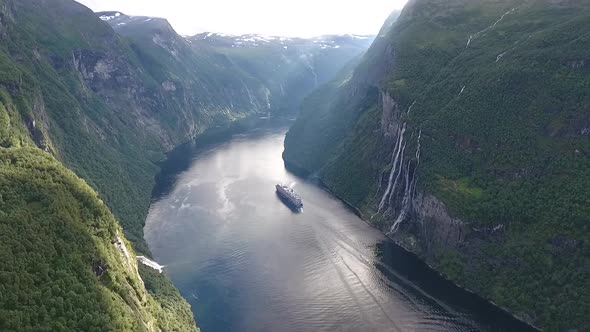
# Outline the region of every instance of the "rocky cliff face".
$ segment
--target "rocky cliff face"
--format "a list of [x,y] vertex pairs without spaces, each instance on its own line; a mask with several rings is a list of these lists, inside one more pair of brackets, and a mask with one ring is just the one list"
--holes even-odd
[[[561,330],[589,325],[582,310],[588,280],[589,266],[585,258],[590,237],[586,226],[590,217],[588,197],[589,161],[586,156],[590,142],[581,135],[588,112],[587,93],[583,87],[589,82],[578,62],[585,57],[582,45],[589,42],[587,33],[579,29],[588,21],[590,8],[583,3],[543,1],[461,1],[411,0],[394,24],[387,24],[356,68],[340,79],[324,86],[306,100],[301,115],[286,136],[284,158],[287,165],[319,176],[335,193],[360,209],[364,217],[405,248],[416,253],[449,278],[510,310],[522,318],[543,328]],[[564,257],[558,243],[572,243]],[[560,290],[564,287],[575,289],[565,299]]]
[[[386,92],[381,92],[379,107],[382,111],[381,120],[381,133],[384,143],[391,146],[392,153],[389,165],[390,169],[384,172],[378,180],[378,184],[376,205],[377,209],[369,221],[379,221],[387,235],[405,248],[427,259],[430,263],[434,263],[436,258],[449,250],[456,250],[465,245],[466,238],[472,227],[460,219],[451,217],[447,208],[443,202],[431,194],[416,190],[417,182],[417,168],[420,162],[422,132],[407,134],[408,123],[404,119],[403,115],[408,116],[411,112],[413,104],[403,113],[396,101]],[[404,142],[405,136],[416,141],[414,151],[407,152],[408,146],[413,143]]]
[[[318,85],[334,78],[339,69],[366,50],[372,41],[372,37],[351,35],[337,36],[326,36],[307,39],[249,35],[236,36],[213,33],[203,33],[190,37],[182,37],[177,34],[166,20],[160,18],[129,16],[119,12],[102,12],[96,14],[118,33],[131,39],[142,54],[158,61],[164,67],[153,73],[171,88],[173,83],[183,85],[190,89],[191,93],[186,95],[189,100],[208,103],[215,108],[228,109],[241,108],[245,111],[250,108],[284,114],[292,114],[297,112],[302,99]],[[179,67],[187,70],[178,71]]]
[[[0,269],[20,278],[21,284],[0,300],[0,317],[0,330],[26,329],[148,331],[167,330],[190,331],[196,328],[189,308],[166,277],[136,263],[135,252],[150,255],[143,237],[143,223],[148,209],[158,163],[170,149],[195,137],[206,129],[242,118],[288,110],[278,101],[295,94],[285,104],[295,103],[308,86],[310,76],[316,85],[337,71],[334,59],[344,63],[363,51],[362,43],[357,41],[346,47],[330,43],[330,53],[305,70],[299,68],[313,60],[309,52],[294,66],[276,76],[258,65],[275,57],[268,47],[252,59],[204,41],[179,36],[164,19],[126,16],[116,12],[97,15],[73,0],[0,0],[0,171],[4,175],[0,180],[0,226],[3,236],[0,254],[14,252],[26,241],[31,256],[21,257],[18,264],[10,264],[15,255],[8,255]],[[26,282],[40,277],[48,277],[44,285],[33,287]],[[247,52],[257,52],[256,45],[249,45]],[[63,287],[72,284],[75,293]],[[14,232],[24,227],[28,232]],[[75,317],[65,315],[75,310]],[[298,71],[304,73],[299,81]]]

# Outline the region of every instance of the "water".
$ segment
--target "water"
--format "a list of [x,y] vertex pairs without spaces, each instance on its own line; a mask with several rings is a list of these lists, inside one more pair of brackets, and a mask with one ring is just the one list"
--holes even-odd
[[[522,331],[526,328],[496,308],[443,280],[413,256],[398,248],[379,231],[367,225],[339,201],[315,184],[294,176],[285,170],[281,156],[286,128],[267,127],[236,136],[223,143],[199,147],[187,169],[176,175],[172,187],[164,180],[150,210],[145,229],[145,237],[155,257],[191,305],[198,324],[204,332],[220,331]],[[303,213],[294,213],[276,196],[274,185],[280,182],[291,184],[302,197],[305,205]],[[184,157],[175,157],[169,162],[173,175],[177,170],[175,158],[188,159],[184,152]]]

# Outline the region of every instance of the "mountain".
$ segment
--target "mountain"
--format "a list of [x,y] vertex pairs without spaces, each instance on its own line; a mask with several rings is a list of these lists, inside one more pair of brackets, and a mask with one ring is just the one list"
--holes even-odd
[[[159,162],[165,158],[165,153],[180,144],[192,140],[208,128],[227,124],[235,120],[277,112],[291,112],[296,101],[287,98],[291,92],[299,98],[308,87],[295,82],[309,82],[309,72],[300,79],[296,72],[274,76],[243,67],[243,63],[259,64],[256,59],[240,62],[244,55],[225,54],[221,48],[179,36],[164,19],[129,17],[117,12],[96,14],[73,0],[0,0],[0,179],[0,225],[2,237],[0,244],[0,330],[131,331],[193,331],[197,329],[189,307],[166,276],[136,261],[136,254],[151,255],[143,238],[143,227]],[[342,49],[343,53],[329,53],[330,63],[314,60],[313,70],[327,81],[335,61],[348,62],[363,52],[362,42]],[[320,57],[321,44],[306,52],[307,57]],[[284,82],[284,95],[277,95],[277,82]],[[274,100],[286,100],[283,107]]]
[[[147,66],[159,71],[154,75],[181,85],[196,83],[189,87],[190,91],[189,97],[198,100],[209,98],[214,104],[224,100],[242,102],[237,98],[244,97],[263,100],[263,105],[272,113],[291,114],[296,113],[304,97],[319,85],[333,79],[342,67],[365,51],[370,46],[373,36],[342,35],[326,36],[306,39],[264,36],[252,34],[237,36],[208,32],[189,37],[180,37],[165,19],[137,16],[129,16],[119,12],[100,12],[96,14],[111,26],[117,33],[130,39],[137,50],[147,62],[159,63],[159,66]],[[245,86],[244,91],[230,96],[219,96],[211,93],[211,87],[238,89]],[[206,92],[199,95],[199,90]],[[206,91],[200,87],[207,87]]]
[[589,326],[590,268],[590,132],[589,56],[590,35],[585,27],[590,23],[590,7],[586,2],[541,0],[496,0],[472,1],[411,0],[394,23],[390,19],[356,68],[342,74],[340,78],[323,86],[306,99],[299,118],[286,136],[284,158],[288,167],[301,173],[317,176],[337,195],[357,208],[364,219],[381,229],[397,243],[420,257],[448,278],[505,308],[531,324],[550,331],[583,330]]
[[[132,220],[144,213],[135,206],[126,205],[138,196],[138,187],[119,185],[150,177],[139,172],[153,172],[154,165],[130,162],[136,155],[147,161],[138,150],[150,143],[158,142],[157,126],[139,122],[148,117],[137,108],[129,107],[151,88],[130,47],[88,9],[72,1],[1,0],[0,5],[0,185],[0,227],[2,231],[0,273],[2,296],[0,300],[0,330],[105,331],[147,331],[170,330],[195,331],[196,327],[190,308],[166,277],[137,264],[135,252],[123,234],[123,230],[103,200],[111,202],[118,197],[132,196],[115,208],[119,220]],[[130,102],[111,108],[117,101],[126,99]],[[95,190],[103,188],[100,197]],[[133,180],[132,171],[139,173]],[[82,175],[88,183],[77,177]]]
[[270,91],[270,102],[274,107],[275,112],[288,114],[298,110],[304,98],[320,85],[334,79],[339,70],[350,62],[356,60],[370,45],[374,37],[370,36],[348,35],[330,35],[306,39],[253,35],[234,36],[210,33],[203,33],[190,38],[192,45],[198,50],[204,47],[211,47],[217,52],[224,55],[251,76],[261,81]]

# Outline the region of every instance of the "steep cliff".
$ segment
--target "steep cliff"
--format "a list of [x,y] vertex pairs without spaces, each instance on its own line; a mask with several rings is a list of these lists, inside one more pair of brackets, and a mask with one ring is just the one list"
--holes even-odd
[[582,329],[588,326],[590,263],[587,258],[590,251],[590,141],[588,137],[589,105],[588,52],[590,36],[584,29],[590,22],[590,7],[585,3],[570,1],[468,1],[411,0],[390,29],[388,23],[355,70],[347,77],[324,86],[306,100],[300,117],[287,135],[284,157],[288,167],[317,175],[338,195],[360,209],[366,220],[374,224],[405,248],[416,253],[449,278],[506,308],[531,323],[549,330]]
[[[140,276],[134,251],[123,235],[119,224],[95,191],[52,156],[45,143],[38,147],[37,135],[43,135],[37,121],[23,120],[20,103],[2,90],[0,94],[0,231],[2,239],[0,248],[0,331],[197,331],[189,306],[164,276],[148,271]],[[165,292],[152,286],[155,280],[164,285]],[[150,284],[147,288],[143,281],[147,277]]]
[[301,103],[305,97],[320,85],[334,79],[339,70],[366,50],[373,40],[373,36],[343,35],[333,35],[321,36],[309,39],[251,35],[234,36],[209,33],[203,33],[190,38],[192,46],[196,49],[210,48],[237,66],[245,73],[261,82],[269,90],[269,102],[274,113],[289,114],[299,111]]
[[[158,162],[176,145],[190,140],[208,128],[250,116],[265,115],[277,109],[269,82],[277,82],[263,74],[255,75],[218,49],[179,36],[164,19],[130,17],[115,13],[97,15],[73,0],[0,0],[0,183],[0,225],[3,229],[1,245],[3,260],[1,268],[0,325],[1,330],[154,330],[192,331],[196,329],[190,310],[166,276],[136,263],[135,251],[150,256],[143,237],[143,223],[148,209]],[[358,55],[347,49],[341,59]]]
[[119,12],[99,12],[98,16],[107,23],[119,34],[128,38],[148,70],[171,90],[182,89],[186,100],[193,106],[188,108],[208,110],[214,113],[224,109],[242,108],[246,111],[251,108],[289,115],[297,112],[303,98],[319,85],[333,79],[338,71],[347,63],[362,53],[369,47],[372,40],[371,36],[342,35],[317,37],[308,39],[266,36],[252,34],[235,36],[208,32],[189,37],[180,37],[166,20],[160,18],[137,16],[129,16]]

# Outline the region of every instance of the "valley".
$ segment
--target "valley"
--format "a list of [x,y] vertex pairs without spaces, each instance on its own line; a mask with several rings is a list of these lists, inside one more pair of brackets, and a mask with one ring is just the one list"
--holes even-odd
[[574,64],[586,63],[588,34],[580,29],[590,18],[587,3],[532,1],[485,1],[479,2],[423,0],[409,2],[393,25],[386,24],[357,67],[339,79],[323,86],[306,99],[300,115],[287,134],[284,157],[289,168],[303,174],[317,174],[332,191],[360,210],[365,220],[379,228],[398,244],[415,253],[450,279],[513,312],[519,317],[542,329],[558,331],[588,327],[585,299],[589,297],[588,270],[590,205],[588,187],[590,141],[585,129],[588,123],[587,67]]
[[[590,5],[580,0],[410,0],[401,11],[394,10],[376,34],[329,34],[307,38],[246,33],[235,35],[206,31],[184,36],[166,19],[114,11],[93,11],[75,0],[0,0],[0,331],[183,331],[212,330],[490,330],[587,331],[590,308],[590,100],[589,87]],[[294,216],[274,197],[273,184],[288,180],[296,183],[304,199],[304,214]],[[278,119],[293,121],[269,128]],[[359,219],[334,196],[356,211]]]
[[[276,78],[265,76],[274,85],[283,84],[283,92],[271,91],[256,73],[255,62],[248,67],[211,46],[179,36],[164,19],[145,18],[138,22],[126,22],[127,31],[110,25],[86,7],[72,0],[36,1],[1,0],[0,5],[0,128],[1,161],[4,183],[0,193],[0,214],[4,231],[1,251],[5,257],[1,265],[3,294],[0,304],[0,329],[8,331],[20,329],[149,331],[168,330],[190,331],[197,329],[187,305],[167,277],[135,262],[135,255],[152,256],[143,237],[143,227],[159,163],[173,147],[193,139],[207,129],[241,119],[276,112],[288,113],[303,93],[296,89],[311,91],[310,80],[319,84],[330,79],[335,70],[314,62],[316,55],[332,64],[354,60],[371,42],[347,36],[341,47],[323,51],[321,46],[306,45],[306,49],[292,48],[296,55],[275,66],[286,68]],[[14,260],[23,249],[33,258],[14,264]],[[35,284],[48,278],[56,280],[57,285],[48,284],[49,289]],[[43,240],[35,236],[48,222],[54,229],[45,231]],[[302,53],[306,55],[304,64],[294,63]],[[78,285],[70,292],[66,284],[74,282]],[[68,183],[58,185],[60,178],[71,178]],[[12,200],[20,198],[29,203],[22,205]],[[296,66],[314,69],[301,73]],[[48,243],[50,250],[40,245],[39,240]],[[50,309],[59,300],[58,309]],[[17,243],[27,243],[25,249]]]

